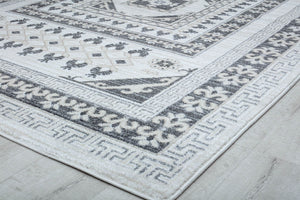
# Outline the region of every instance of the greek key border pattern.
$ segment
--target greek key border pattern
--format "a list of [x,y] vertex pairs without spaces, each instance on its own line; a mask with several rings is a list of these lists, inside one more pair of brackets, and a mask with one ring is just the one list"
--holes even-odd
[[267,66],[273,62],[298,41],[300,36],[299,32],[296,27],[300,24],[300,19],[295,19],[278,32],[234,63],[228,68],[199,87],[176,103],[170,106],[156,116],[151,121],[145,122],[135,119],[131,119],[123,115],[89,103],[75,97],[68,96],[48,87],[42,87],[37,84],[3,72],[0,73],[1,93],[20,100],[24,102],[94,130],[134,145],[138,146],[156,153],[161,151],[201,119],[216,109],[242,88],[246,84],[259,75]]
[[[208,149],[218,138],[223,137],[235,136],[229,133],[235,132],[245,124],[236,125],[240,121],[245,122],[251,118],[250,114],[256,114],[251,111],[259,106],[263,107],[265,105],[260,105],[261,102],[268,103],[263,100],[274,92],[277,94],[281,92],[278,89],[282,83],[292,81],[287,79],[293,74],[294,79],[299,74],[300,48],[299,43],[295,48],[291,49],[287,54],[282,57],[259,76],[232,99],[198,124],[189,132],[192,134],[186,134],[170,148],[159,156],[150,154],[146,155],[145,152],[138,152],[127,146],[110,139],[107,140],[104,135],[100,135],[88,133],[76,125],[62,123],[60,119],[37,110],[25,106],[18,102],[15,104],[5,98],[1,98],[0,109],[0,116],[4,119],[9,119],[19,123],[31,129],[48,134],[50,141],[53,135],[59,141],[75,147],[88,148],[87,151],[98,158],[114,163],[119,166],[121,161],[121,166],[133,173],[148,179],[152,179],[156,180],[158,184],[169,184],[171,180],[179,176],[182,172],[183,166],[188,164],[197,156],[208,151],[211,154],[217,150]],[[222,144],[218,143],[213,145],[218,149]],[[90,145],[85,145],[87,141]],[[228,139],[223,141],[225,144]],[[199,166],[194,167],[199,169]],[[200,165],[204,164],[199,162]]]

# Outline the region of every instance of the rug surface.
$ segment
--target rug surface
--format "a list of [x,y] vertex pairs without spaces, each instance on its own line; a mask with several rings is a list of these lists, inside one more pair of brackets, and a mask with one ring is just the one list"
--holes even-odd
[[298,64],[300,57],[300,9],[298,0],[112,0],[38,0],[18,1],[0,0],[0,134],[36,151],[82,170],[94,176],[135,194],[148,199],[174,199],[179,195],[253,123],[291,87],[299,78],[300,68]]

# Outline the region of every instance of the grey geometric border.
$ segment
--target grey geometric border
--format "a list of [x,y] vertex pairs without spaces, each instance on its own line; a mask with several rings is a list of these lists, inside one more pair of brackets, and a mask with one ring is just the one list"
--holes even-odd
[[[85,171],[99,178],[147,199],[174,199],[214,160],[239,137],[240,134],[283,95],[287,89],[291,87],[299,78],[300,45],[298,45],[281,58],[266,70],[261,76],[256,79],[216,112],[212,114],[191,131],[195,135],[187,134],[176,143],[172,145],[179,152],[168,155],[164,153],[163,157],[157,156],[149,162],[145,163],[145,154],[141,152],[127,152],[123,147],[115,148],[119,145],[111,145],[117,141],[110,140],[106,143],[103,139],[97,144],[102,146],[104,151],[97,155],[97,159],[94,158],[88,159],[87,155],[92,156],[83,152],[77,153],[79,146],[86,148],[80,141],[86,139],[82,137],[70,143],[64,140],[67,136],[61,139],[68,147],[65,152],[61,152],[61,143],[58,141],[51,141],[51,138],[43,136],[39,133],[49,133],[51,125],[56,124],[55,122],[49,123],[50,116],[46,113],[44,120],[41,113],[28,115],[28,113],[36,111],[17,102],[10,101],[6,98],[1,98],[0,110],[1,118],[5,121],[0,121],[0,129],[2,135],[27,146],[39,152],[76,167]],[[177,167],[189,165],[191,170],[178,171],[167,183],[166,185],[156,180],[155,176],[143,176],[140,172],[151,174],[152,169],[158,168],[160,159],[168,163],[181,160],[182,164]],[[194,147],[201,145],[200,138],[206,138],[207,132],[202,128],[206,128],[210,132],[219,133],[209,142],[222,140],[223,143],[210,143],[215,148],[205,151]],[[54,130],[56,134],[58,130],[73,135],[78,133],[77,126],[73,129],[64,129],[58,125],[61,129]],[[8,125],[14,125],[14,121],[18,121],[23,124],[24,128],[22,131],[14,129]],[[231,103],[240,110],[228,109]],[[128,182],[124,182],[117,177],[123,176]],[[192,156],[186,157],[187,152],[194,152]],[[92,160],[101,160],[102,166]],[[141,158],[132,163],[128,161],[137,158]],[[223,127],[221,131],[213,131]],[[141,165],[133,167],[133,163]],[[151,154],[147,156],[154,158]],[[112,173],[116,176],[108,175]],[[112,172],[111,173],[111,169],[116,169]],[[142,188],[146,186],[147,190]],[[271,96],[274,100],[270,100]],[[122,175],[118,173],[122,171]],[[32,123],[27,123],[32,120]],[[239,124],[235,123],[237,120]],[[150,167],[152,164],[154,168]]]
[[[163,94],[156,96],[143,104],[142,106],[137,105],[132,102],[127,102],[118,98],[108,95],[102,92],[97,92],[88,88],[80,86],[81,85],[72,86],[72,93],[81,98],[87,97],[90,101],[99,102],[111,102],[114,106],[115,109],[120,111],[124,114],[146,121],[161,112],[161,109],[166,107],[172,102],[174,103],[183,97],[175,94],[187,94],[196,89],[197,85],[203,84],[206,80],[199,79],[199,74],[204,75],[203,77],[209,77],[214,76],[235,61],[242,55],[254,48],[257,43],[261,42],[281,28],[282,25],[288,23],[290,19],[298,15],[299,8],[293,10],[283,17],[280,17],[258,33],[214,62],[206,67],[198,70],[174,86],[166,90]],[[26,78],[30,78],[30,74],[35,73],[34,77],[41,84],[51,85],[51,87],[60,88],[60,92],[67,93],[71,85],[67,82],[48,75],[46,76],[42,74],[20,66],[16,67],[12,66],[0,66],[1,69],[9,73],[16,70]],[[108,103],[101,106],[104,106],[113,109]],[[168,97],[168,102],[164,101],[166,94]],[[211,73],[211,69],[215,69]],[[46,79],[48,81],[43,83]]]
[[[220,31],[222,27],[220,26],[214,30],[212,30],[204,35],[199,37],[193,41],[187,44],[176,43],[166,40],[160,39],[147,35],[141,35],[136,33],[126,32],[118,28],[108,27],[104,25],[93,23],[85,21],[84,22],[70,17],[57,15],[58,14],[51,14],[41,10],[40,9],[45,6],[51,5],[51,1],[38,3],[12,10],[12,12],[39,18],[75,27],[80,28],[94,32],[103,34],[135,42],[161,49],[166,50],[188,56],[194,56],[223,39],[227,36],[236,31],[234,29],[230,32],[223,33],[225,32]],[[252,14],[253,16],[252,21],[257,18],[261,16],[265,11],[259,9],[263,8],[268,11],[273,9],[287,0],[265,0],[264,2],[247,11],[243,12],[239,17],[241,17],[244,13],[245,15]],[[213,33],[219,33],[223,36],[211,42],[203,42],[203,37],[210,37],[209,35]],[[230,20],[221,26],[229,26],[231,24],[236,24],[235,18]],[[239,29],[244,26],[250,22],[239,22]],[[55,3],[58,1],[52,1]]]
[[[94,130],[99,131],[110,136],[143,148],[156,153],[165,148],[170,142],[162,143],[161,141],[156,147],[149,144],[145,145],[140,144],[135,137],[138,135],[135,133],[136,129],[122,127],[122,134],[120,134],[114,129],[105,132],[106,126],[102,125],[106,123],[105,117],[111,115],[116,115],[112,118],[121,119],[126,119],[127,125],[131,126],[135,123],[140,127],[146,127],[151,128],[151,131],[162,130],[164,135],[170,135],[178,137],[184,133],[185,131],[177,129],[175,124],[171,126],[161,122],[157,124],[152,122],[143,122],[138,119],[130,119],[120,113],[112,111],[102,107],[96,107],[92,104],[72,96],[66,96],[66,102],[71,102],[73,101],[77,102],[71,106],[61,104],[59,108],[47,107],[44,106],[44,101],[51,101],[45,97],[47,95],[38,95],[46,92],[61,97],[65,96],[65,95],[48,87],[44,87],[42,88],[37,84],[27,80],[18,78],[14,75],[10,75],[2,72],[2,76],[6,76],[18,80],[17,82],[23,82],[31,87],[35,87],[39,88],[37,94],[33,95],[24,91],[24,95],[19,96],[19,93],[23,91],[17,83],[10,86],[0,89],[0,92],[11,97],[18,98],[19,100],[64,118]],[[175,104],[170,106],[160,113],[157,117],[162,117],[169,116],[169,113],[174,113],[176,115],[183,112],[190,127],[191,126],[215,109],[201,111],[202,113],[186,111],[180,108],[181,103],[183,102],[179,101]],[[216,75],[203,85],[197,87],[200,89],[206,89],[206,87],[222,87],[228,97],[230,97],[240,89],[245,84],[241,84],[234,86],[226,87],[219,83]],[[266,54],[264,59],[271,60],[275,59],[291,47],[295,43],[294,39],[286,39],[289,44],[281,47],[282,48],[276,50],[277,55],[273,54],[273,52],[269,53],[271,55]],[[196,99],[199,98],[203,98],[207,104],[212,104],[221,105],[227,99],[220,99],[207,96],[199,97],[192,92],[188,95]],[[266,41],[259,45],[247,54],[245,55],[251,55],[258,49],[271,48],[275,48]],[[252,66],[258,74],[269,65],[269,62],[257,64]],[[277,33],[284,32],[288,32],[290,26],[297,26],[296,20],[294,20],[287,25],[280,31]],[[245,56],[237,61],[232,66],[249,64]],[[81,111],[80,107],[75,109],[76,105],[80,105],[83,104],[84,109],[93,109],[92,114],[84,113],[87,111]],[[77,113],[80,115],[89,115],[87,120],[83,120],[81,118],[74,118],[74,114],[69,113]],[[247,79],[251,80],[252,78],[243,75],[243,79]],[[231,74],[233,73],[225,70],[221,73],[227,73]],[[98,117],[100,112],[104,112],[107,114],[101,114],[101,117]],[[27,99],[26,95],[31,95],[29,100]],[[119,122],[113,125],[118,125]]]
[[[48,118],[55,118],[62,123],[62,120],[42,111],[34,109],[17,101],[11,100],[6,97],[2,98],[0,102],[9,102],[4,105],[0,104],[1,115],[0,128],[1,134],[24,145],[34,149],[39,152],[78,168],[115,185],[145,198],[152,199],[174,199],[211,163],[242,134],[244,130],[248,127],[286,92],[299,78],[300,45],[298,44],[266,69],[260,76],[253,80],[216,111],[207,116],[188,133],[183,135],[173,144],[169,148],[157,155],[146,152],[141,152],[129,145],[119,146],[120,142],[109,137],[106,144],[104,139],[92,143],[100,149],[92,152],[83,144],[86,140],[93,141],[84,135],[92,131],[68,122],[68,127],[59,127],[53,131],[50,125],[54,125]],[[41,134],[43,133],[51,135],[50,131],[63,134],[59,141],[53,140],[49,137]],[[201,142],[201,138],[211,142],[209,147]],[[168,165],[163,167],[166,163],[177,164],[178,169]],[[81,151],[78,147],[87,148],[88,152]],[[133,150],[130,152],[125,148]],[[95,155],[96,151],[101,153]],[[62,150],[62,146],[67,147]],[[206,151],[202,151],[206,147]]]

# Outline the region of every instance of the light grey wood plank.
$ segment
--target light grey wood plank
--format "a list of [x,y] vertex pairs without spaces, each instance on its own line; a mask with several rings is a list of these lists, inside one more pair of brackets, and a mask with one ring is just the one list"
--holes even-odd
[[5,138],[1,136],[0,137],[0,146],[5,144],[6,143],[10,143],[10,141]]
[[82,173],[78,173],[78,171],[71,169],[66,166],[60,165],[55,161],[51,159],[46,158],[42,158],[28,167],[16,174],[10,177],[4,181],[0,183],[0,199],[39,199],[47,196],[57,190],[63,185],[67,185],[77,180],[83,176]]
[[104,182],[100,181],[97,179],[93,177],[83,174],[83,176],[73,182],[61,186],[47,196],[42,198],[44,200],[55,200],[59,199],[70,200],[75,200],[92,199],[96,197],[96,196],[107,188],[111,186]]
[[1,182],[21,170],[25,167],[36,161],[37,159],[42,158],[42,156],[30,150],[10,141],[5,139],[1,139],[1,141],[7,141],[1,143],[0,146],[0,182]]
[[3,159],[4,158],[0,158],[0,183],[6,179],[10,177],[27,167],[33,163],[35,163],[37,160],[42,158],[41,156],[28,150],[23,150],[23,152],[22,153],[18,153],[15,155],[9,158]]
[[[252,199],[274,199],[294,200],[299,199],[300,187],[300,166],[293,163],[285,162],[281,160],[279,160],[279,164],[274,170],[273,174],[269,178],[267,184],[266,184],[254,195],[249,197],[253,197]],[[247,198],[250,199],[252,198]]]
[[[275,158],[260,156],[260,154],[253,154],[250,158],[245,160],[227,179],[223,181],[222,185],[216,190],[206,199],[213,200],[222,199],[226,200],[237,199],[249,200],[256,199],[265,199],[263,198],[259,198],[259,196],[268,196],[275,200],[288,199],[297,199],[295,197],[299,195],[299,174],[296,173],[300,171],[298,165],[291,163]],[[275,190],[275,183],[277,183],[277,188],[287,188],[287,186],[293,186],[286,190],[280,190],[281,196],[276,196],[272,190]],[[282,182],[278,182],[278,179],[286,180]],[[264,189],[269,187],[269,190]]]
[[4,143],[0,144],[0,157],[1,161],[4,160],[5,160],[17,154],[22,152],[23,150],[23,148],[19,145],[15,143],[9,141],[9,140],[5,140],[8,142],[2,142]]
[[[71,199],[73,200],[90,199],[110,185],[70,167],[38,154],[24,148],[24,153],[20,153],[8,160],[13,166],[1,163],[0,168],[0,176],[3,170],[4,176],[8,174],[9,178],[0,182],[0,199],[43,199],[47,200],[54,199]],[[12,169],[19,167],[24,169],[17,171]],[[14,166],[14,163],[18,164],[20,161],[20,165]],[[82,188],[85,188],[85,192],[82,192]],[[11,174],[15,171],[16,171],[16,174]],[[25,154],[29,152],[29,155]],[[24,147],[18,146],[22,148]]]
[[95,198],[91,199],[92,200],[126,200],[138,200],[142,199],[138,197],[126,192],[122,190],[116,189],[115,187],[111,186],[109,187],[108,187],[103,191],[98,194]]

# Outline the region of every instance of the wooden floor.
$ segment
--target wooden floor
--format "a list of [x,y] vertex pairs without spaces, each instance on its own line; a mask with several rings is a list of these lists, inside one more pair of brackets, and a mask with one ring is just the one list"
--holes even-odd
[[[182,200],[250,200],[254,199],[261,200],[293,200],[300,199],[300,83],[298,83],[272,108],[256,123],[227,151],[177,199]],[[135,200],[141,199],[126,192],[72,168],[50,159],[1,137],[0,138],[0,200],[31,200],[35,199],[48,200]]]

